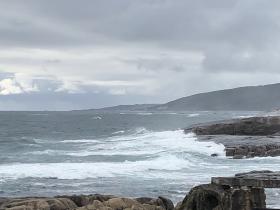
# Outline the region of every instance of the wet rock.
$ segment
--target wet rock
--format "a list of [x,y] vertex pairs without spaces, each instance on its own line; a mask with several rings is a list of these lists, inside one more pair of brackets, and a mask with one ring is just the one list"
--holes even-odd
[[270,150],[266,152],[266,156],[277,157],[275,156],[280,156],[280,149],[274,149]]
[[180,205],[179,210],[206,210],[221,209],[225,209],[229,210],[230,208],[230,193],[220,186],[216,185],[209,184],[205,185],[201,185],[194,188],[189,193],[182,202],[181,207]]
[[175,207],[175,210],[179,210],[183,202],[181,201],[182,202],[178,202]]
[[209,123],[194,126],[190,128],[185,129],[185,132],[193,132],[198,135],[239,135],[260,136],[277,135],[280,131],[280,116],[268,116],[266,117],[256,117],[241,119],[237,119],[225,121]]
[[241,159],[245,158],[245,156],[241,155],[235,155],[234,154],[233,159]]
[[214,142],[218,144],[223,144],[225,147],[226,156],[232,157],[236,156],[237,157],[243,157],[243,156],[247,158],[256,157],[263,157],[272,156],[270,155],[276,156],[280,155],[277,150],[280,150],[280,138],[279,136],[272,138],[264,136],[240,136],[222,135],[218,135],[210,136],[211,138],[210,139],[207,135],[205,136],[197,136],[198,141],[210,141]]
[[211,157],[218,157],[218,154],[217,153],[213,153],[212,155],[211,153]]
[[199,141],[213,141],[219,144],[223,144],[225,147],[226,155],[237,159],[243,157],[249,158],[254,157],[280,156],[280,116],[268,116],[264,117],[256,117],[241,119],[236,119],[232,120],[208,123],[194,126],[190,128],[185,129],[185,132],[192,132],[196,133]]
[[169,210],[173,210],[174,209],[174,205],[172,201],[171,200],[161,196],[157,199],[160,199],[163,203],[164,207],[163,205],[164,209]]
[[196,187],[191,190],[188,196],[186,196],[182,203],[178,208],[178,210],[250,210],[253,208],[265,208],[266,204],[265,203],[265,194],[263,189],[237,188],[233,188],[220,185],[212,184],[205,185],[201,185]]

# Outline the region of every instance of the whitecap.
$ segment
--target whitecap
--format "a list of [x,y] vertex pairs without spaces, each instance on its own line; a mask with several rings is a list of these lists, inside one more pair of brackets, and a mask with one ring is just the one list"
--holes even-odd
[[100,142],[98,140],[88,139],[76,139],[72,140],[65,140],[59,141],[62,143],[93,143]]
[[193,114],[188,114],[188,117],[196,117],[201,115],[198,113],[191,113]]
[[139,115],[145,115],[143,116],[148,115],[153,115],[153,113],[147,112],[142,112],[140,113],[136,113]]
[[253,115],[241,115],[239,116],[235,117],[237,118],[250,118],[255,116]]
[[214,153],[219,155],[221,157],[225,156],[224,146],[221,144],[217,144],[213,142],[202,142],[196,141],[195,135],[191,133],[186,134],[181,130],[173,131],[169,131],[155,132],[149,131],[144,128],[137,128],[133,133],[129,135],[119,136],[115,136],[105,139],[99,141],[99,144],[91,145],[87,145],[79,150],[67,154],[67,155],[78,156],[103,155],[128,155],[132,156],[137,155],[143,155],[147,156],[152,155],[157,155],[161,153],[173,154],[174,153],[196,153],[209,156]]
[[125,133],[125,131],[123,130],[119,130],[121,131],[117,131],[112,133],[113,135]]
[[101,120],[103,118],[100,116],[96,116],[91,119],[97,120]]

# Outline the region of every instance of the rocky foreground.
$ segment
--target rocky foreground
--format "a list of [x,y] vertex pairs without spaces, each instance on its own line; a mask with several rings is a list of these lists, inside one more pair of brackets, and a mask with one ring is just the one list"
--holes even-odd
[[241,210],[264,209],[266,208],[266,196],[264,188],[280,188],[280,172],[264,171],[251,171],[253,172],[237,174],[232,177],[212,177],[211,183],[194,187],[185,198],[174,207],[172,201],[163,197],[159,197],[156,199],[144,197],[132,199],[133,198],[122,198],[109,195],[83,195],[61,196],[50,198],[43,197],[17,198],[0,198],[0,209],[13,210]]
[[280,156],[280,116],[267,116],[265,117],[254,117],[242,119],[238,119],[195,125],[189,128],[185,129],[185,133],[192,132],[197,135],[199,141],[213,141],[219,144],[225,145],[226,155],[232,157],[236,159],[245,158],[257,157]]
[[42,197],[12,198],[0,198],[0,209],[11,210],[73,210],[136,210],[173,210],[174,206],[171,200],[163,197],[160,197],[156,199],[150,198],[138,198],[134,199],[130,198],[122,198],[109,195],[100,195],[96,194],[94,195],[84,195],[62,196],[50,198]]

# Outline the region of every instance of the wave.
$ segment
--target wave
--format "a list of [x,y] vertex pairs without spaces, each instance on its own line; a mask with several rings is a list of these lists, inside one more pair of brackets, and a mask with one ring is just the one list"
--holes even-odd
[[99,120],[104,119],[100,116],[94,116],[96,117],[92,117],[92,119],[97,120]]
[[188,114],[188,117],[196,117],[201,115],[198,113],[191,113],[193,114]]
[[[60,179],[79,179],[94,178],[105,177],[128,176],[138,176],[150,178],[156,175],[160,178],[169,178],[175,174],[171,173],[175,173],[183,169],[190,169],[196,166],[197,162],[193,162],[188,159],[184,159],[173,155],[167,155],[152,159],[141,161],[127,161],[120,163],[107,162],[89,163],[44,163],[22,164],[18,164],[0,165],[0,177],[3,179],[14,179],[30,177],[37,178],[48,178],[50,177]],[[169,173],[171,174],[168,177],[165,175]]]
[[67,162],[63,163],[44,163],[22,164],[18,163],[14,164],[4,164],[0,165],[0,182],[2,181],[14,179],[21,179],[29,177],[36,178],[69,179],[67,180],[76,179],[101,178],[130,177],[145,179],[157,178],[158,179],[166,179],[173,180],[175,176],[177,181],[188,180],[188,182],[193,183],[207,182],[211,176],[231,175],[237,172],[255,170],[259,169],[260,163],[262,164],[262,169],[269,170],[279,170],[279,165],[275,164],[280,160],[275,158],[254,160],[255,159],[247,160],[221,159],[205,157],[206,158],[197,157],[181,153],[183,154],[171,155],[171,154],[140,161],[110,162],[78,163],[71,163]]
[[255,117],[255,115],[241,115],[239,116],[235,117],[237,118],[248,118]]
[[48,149],[46,150],[36,151],[28,152],[25,154],[40,155],[59,155],[65,151],[60,150],[56,150]]
[[145,115],[143,116],[148,115],[153,115],[153,113],[147,112],[141,112],[136,114],[141,115]]
[[[224,146],[221,144],[217,144],[213,142],[200,142],[196,140],[196,137],[193,133],[185,134],[182,130],[154,132],[141,127],[132,131],[127,135],[116,135],[108,138],[95,140],[91,139],[71,140],[64,140],[59,143],[69,143],[70,148],[66,151],[59,150],[55,152],[47,150],[43,151],[33,152],[33,154],[38,154],[55,155],[59,152],[61,154],[70,156],[81,157],[102,155],[103,156],[117,155],[124,156],[137,156],[141,155],[148,156],[157,156],[169,154],[174,155],[181,153],[198,154],[206,156],[209,156],[214,153],[221,157],[225,157]],[[79,143],[78,148],[76,143]]]
[[[73,151],[68,150],[61,151],[48,149],[44,151],[38,151],[33,155],[53,155],[51,156],[64,155],[73,156],[72,162],[66,162],[71,159],[58,159],[59,163],[24,163],[4,164],[0,165],[0,181],[12,179],[16,179],[29,177],[42,178],[73,179],[81,179],[105,177],[113,178],[116,177],[137,177],[143,179],[151,179],[156,177],[158,179],[168,179],[173,180],[176,176],[176,180],[188,180],[192,183],[207,181],[211,176],[224,175],[231,175],[237,172],[244,171],[249,171],[258,169],[261,163],[263,169],[274,170],[279,169],[279,158],[261,158],[246,160],[235,160],[225,158],[224,146],[213,142],[199,142],[193,133],[185,134],[182,130],[157,132],[149,131],[143,128],[138,128],[141,132],[135,130],[132,134],[121,136],[115,136],[101,140],[90,145],[89,140],[80,140],[79,147],[75,144],[73,146]],[[105,156],[127,156],[127,159],[121,159],[115,162],[110,162],[104,159],[96,161],[95,163],[93,159],[86,159],[90,162],[75,162],[77,155],[79,160],[85,156],[94,156],[102,158]],[[214,153],[218,154],[220,157],[210,157]],[[66,142],[73,141],[78,140],[65,140]],[[142,157],[137,159],[140,155]]]
[[50,114],[46,113],[33,113],[30,115],[35,116],[48,116]]
[[90,139],[76,139],[72,140],[65,140],[59,141],[62,143],[93,143],[100,142],[98,140]]
[[119,130],[121,131],[117,131],[112,133],[113,135],[125,133],[125,131],[123,130]]

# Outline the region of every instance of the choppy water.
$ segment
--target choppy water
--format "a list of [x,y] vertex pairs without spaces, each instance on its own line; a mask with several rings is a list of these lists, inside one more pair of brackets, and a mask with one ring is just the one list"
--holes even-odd
[[[95,193],[112,194],[126,196],[167,196],[176,202],[182,199],[192,186],[210,181],[211,176],[223,176],[253,170],[280,170],[280,158],[258,158],[243,160],[235,160],[226,158],[224,154],[224,146],[210,142],[197,142],[194,134],[184,134],[182,128],[187,127],[192,124],[215,120],[256,115],[258,113],[232,112],[215,112],[155,113],[96,113],[89,111],[85,112],[0,112],[0,197],[9,196],[55,195],[62,194],[86,194]],[[272,206],[279,206],[278,190],[268,192],[268,203]],[[210,157],[214,153],[218,153],[220,157]]]

